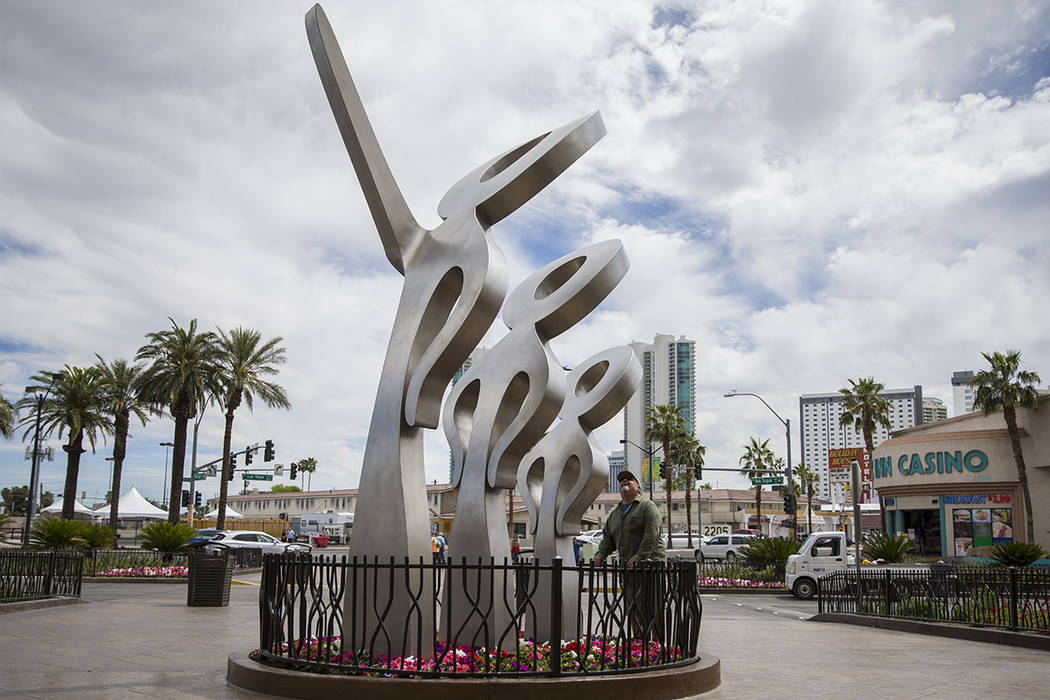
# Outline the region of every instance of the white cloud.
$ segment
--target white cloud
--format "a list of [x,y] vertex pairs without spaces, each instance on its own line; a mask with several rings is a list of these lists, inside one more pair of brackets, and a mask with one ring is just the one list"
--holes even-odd
[[[597,313],[553,342],[559,357],[571,364],[608,345],[670,332],[697,339],[699,425],[711,465],[734,466],[749,434],[781,440],[779,426],[758,402],[721,399],[730,386],[760,393],[786,417],[794,415],[798,394],[834,390],[852,377],[873,375],[891,387],[918,384],[946,399],[951,371],[979,366],[979,351],[1020,347],[1028,366],[1050,375],[1050,342],[1037,321],[1048,293],[1047,186],[1050,181],[1050,93],[1045,72],[1047,9],[1036,4],[726,3],[683,4],[684,24],[658,23],[648,3],[413,3],[327,8],[394,174],[419,221],[435,227],[437,201],[464,173],[504,150],[593,109],[601,109],[609,135],[536,199],[493,231],[509,259],[512,287],[539,265],[596,239],[621,238],[632,261],[632,271]],[[277,439],[279,462],[315,455],[314,487],[355,485],[400,281],[386,261],[310,59],[300,8],[293,4],[152,6],[37,2],[0,8],[0,211],[0,381],[13,399],[34,371],[134,353],[147,332],[197,317],[203,327],[244,325],[285,339],[289,361],[280,374],[294,409],[238,414],[234,443]],[[137,429],[129,455],[145,493],[159,496],[163,453],[156,443],[170,439],[170,419]],[[1,442],[0,484],[29,481],[20,443]],[[85,456],[81,488],[101,496],[108,471],[103,451]],[[212,408],[201,425],[202,461],[221,449],[222,421]],[[437,432],[425,441],[429,478],[447,477],[445,439]],[[607,449],[616,448],[617,419],[599,433]],[[61,485],[62,464],[45,468],[45,484]],[[486,343],[503,334],[497,321]]]

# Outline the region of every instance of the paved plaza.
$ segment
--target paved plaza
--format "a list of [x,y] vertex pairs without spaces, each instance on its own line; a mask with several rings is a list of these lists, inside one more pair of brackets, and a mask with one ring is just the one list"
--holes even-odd
[[[0,698],[87,699],[153,698],[166,699],[267,697],[226,686],[226,659],[230,652],[250,650],[258,644],[258,587],[235,584],[227,608],[189,608],[185,603],[184,584],[85,583],[81,604],[0,615]],[[701,697],[713,700],[780,697],[833,698],[1050,698],[1050,656],[1046,652],[846,625],[810,622],[798,619],[813,613],[815,606],[781,595],[705,595],[701,652],[721,657],[723,686]],[[259,574],[240,577],[241,581],[258,582]]]

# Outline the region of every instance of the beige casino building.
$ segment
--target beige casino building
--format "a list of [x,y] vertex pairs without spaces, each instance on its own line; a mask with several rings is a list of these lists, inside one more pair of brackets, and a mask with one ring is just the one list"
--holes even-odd
[[[875,487],[885,500],[889,532],[906,534],[914,540],[920,553],[948,557],[982,554],[981,548],[1002,542],[1025,540],[1026,521],[1023,495],[1008,434],[1001,411],[986,416],[977,412],[897,431],[874,449],[872,468]],[[1050,396],[1042,396],[1037,411],[1017,408],[1017,418],[1033,507],[1034,541],[1050,551]]]

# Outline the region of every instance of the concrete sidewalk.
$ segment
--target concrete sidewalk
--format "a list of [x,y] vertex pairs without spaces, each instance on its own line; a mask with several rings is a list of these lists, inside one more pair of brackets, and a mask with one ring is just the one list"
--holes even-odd
[[[258,642],[258,587],[234,585],[227,608],[188,608],[183,585],[86,583],[82,596],[87,603],[0,615],[0,698],[103,698],[269,698],[226,686],[226,659],[230,652],[254,649]],[[744,609],[719,597],[704,596],[701,652],[721,657],[723,686],[701,697],[713,699],[787,697],[828,698],[930,698],[1049,697],[1050,656],[1045,652],[846,625],[809,622]],[[257,582],[258,574],[237,578]]]

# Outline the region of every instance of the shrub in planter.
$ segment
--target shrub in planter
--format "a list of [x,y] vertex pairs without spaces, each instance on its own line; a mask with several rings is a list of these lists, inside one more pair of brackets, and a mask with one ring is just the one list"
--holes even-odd
[[791,538],[787,537],[777,537],[773,538],[755,538],[740,549],[741,555],[747,563],[753,565],[758,564],[765,565],[786,563],[788,556],[797,553],[799,544]]
[[116,538],[115,532],[108,525],[96,524],[80,523],[82,531],[82,537],[85,541],[88,547],[95,548],[110,548],[114,545]]
[[88,544],[83,535],[83,524],[77,521],[58,518],[49,515],[45,515],[38,518],[34,523],[30,534],[29,547],[33,549],[71,549],[80,550],[88,548]]
[[170,553],[184,550],[186,543],[193,535],[195,531],[192,527],[179,523],[159,522],[145,526],[140,532],[139,537],[142,549],[153,549],[163,552]]
[[862,550],[864,557],[870,560],[881,559],[887,563],[899,563],[905,561],[906,557],[914,548],[914,543],[905,535],[895,536],[874,532],[869,534],[863,539]]
[[1020,542],[998,544],[992,547],[989,556],[1000,565],[1009,566],[1027,567],[1034,562],[1047,556],[1046,552],[1039,544]]

